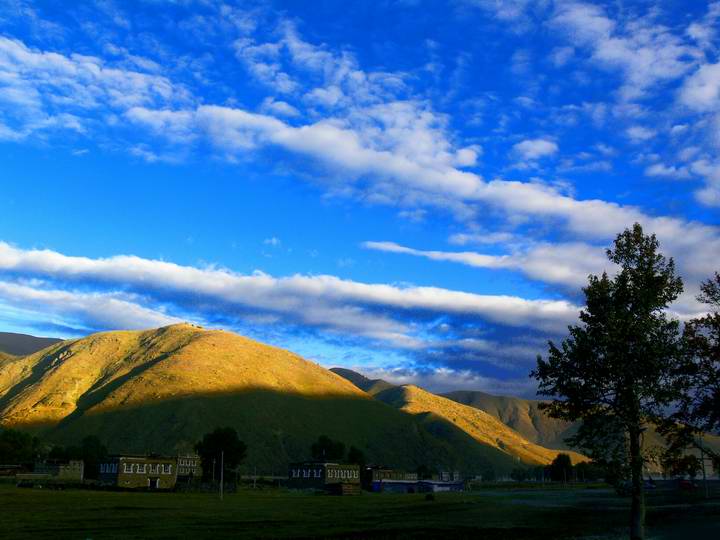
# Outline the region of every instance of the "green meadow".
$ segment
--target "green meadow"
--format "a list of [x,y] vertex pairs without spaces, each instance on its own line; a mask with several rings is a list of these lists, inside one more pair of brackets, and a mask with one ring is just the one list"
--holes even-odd
[[[37,489],[22,489],[0,484],[0,538],[102,539],[111,538],[204,538],[242,537],[253,538],[426,538],[537,539],[583,538],[596,540],[625,537],[629,500],[618,497],[610,489],[488,489],[474,492],[435,494],[435,500],[426,500],[425,495],[364,494],[352,497],[335,497],[274,489],[242,490],[221,500],[210,494],[101,492],[78,490],[56,491]],[[671,539],[695,540],[720,537],[720,499],[702,500],[699,493],[649,494],[648,537],[660,540]]]

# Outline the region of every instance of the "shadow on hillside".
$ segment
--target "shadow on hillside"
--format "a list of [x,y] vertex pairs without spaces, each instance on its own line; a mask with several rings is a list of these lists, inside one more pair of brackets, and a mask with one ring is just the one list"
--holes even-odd
[[13,426],[36,432],[49,441],[61,444],[75,444],[86,435],[97,435],[113,453],[172,453],[189,451],[202,435],[220,426],[233,426],[248,446],[246,466],[264,473],[284,474],[288,463],[308,459],[311,444],[322,434],[362,449],[369,461],[413,470],[420,465],[463,471],[467,474],[482,474],[492,469],[499,474],[507,472],[516,465],[513,458],[496,449],[483,445],[449,422],[438,417],[429,422],[421,415],[408,414],[383,403],[360,396],[336,395],[311,396],[259,388],[223,393],[182,395],[135,405],[122,405],[112,410],[86,410],[77,412],[55,425],[37,423]]

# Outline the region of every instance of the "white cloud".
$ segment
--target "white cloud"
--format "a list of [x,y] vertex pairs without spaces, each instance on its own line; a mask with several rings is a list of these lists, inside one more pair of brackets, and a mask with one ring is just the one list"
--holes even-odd
[[614,267],[607,259],[603,248],[580,243],[560,244],[539,243],[527,246],[510,254],[500,255],[489,255],[472,252],[454,252],[412,249],[392,242],[364,242],[362,247],[380,251],[413,255],[437,261],[448,261],[481,268],[518,270],[534,280],[558,285],[575,290],[586,284],[588,274],[599,274],[605,270],[612,273]]
[[16,283],[0,281],[0,301],[3,305],[28,310],[35,310],[37,318],[36,323],[54,316],[58,317],[91,330],[108,329],[141,329],[157,327],[182,322],[182,319],[168,315],[160,311],[146,308],[135,302],[123,298],[121,294],[88,293],[35,287]]
[[[203,269],[131,256],[118,256],[106,259],[71,257],[49,250],[21,250],[0,242],[0,271],[40,277],[68,284],[93,283],[100,287],[135,290],[148,301],[172,304],[188,311],[205,310],[214,315],[225,313],[241,319],[245,313],[283,316],[289,322],[296,321],[313,328],[324,328],[352,335],[359,335],[412,348],[418,344],[403,319],[416,311],[448,316],[475,317],[498,324],[521,328],[529,327],[551,332],[561,331],[577,314],[577,307],[565,301],[555,300],[529,300],[508,296],[479,295],[433,287],[401,287],[392,285],[359,283],[325,275],[277,278],[261,273],[243,275],[212,267]],[[388,316],[375,313],[373,307],[381,308]]]
[[529,160],[535,160],[544,157],[553,155],[557,153],[559,149],[557,144],[553,140],[538,138],[540,139],[527,139],[515,144],[513,147],[513,151],[524,159]]
[[680,92],[680,99],[681,103],[694,110],[699,111],[714,111],[720,109],[720,63],[714,64],[706,64],[702,66],[691,76],[686,79]]
[[649,166],[645,169],[645,175],[653,177],[665,177],[684,180],[691,177],[690,173],[686,167],[669,166],[661,163],[656,163]]
[[651,139],[655,137],[656,133],[654,130],[641,126],[631,126],[625,131],[626,135],[633,143],[637,143],[644,142]]
[[654,23],[652,10],[645,18],[633,14],[620,21],[612,20],[603,8],[597,5],[573,1],[556,3],[556,13],[551,22],[552,26],[567,34],[573,45],[585,48],[590,51],[592,61],[606,68],[620,71],[624,78],[624,82],[619,92],[621,99],[627,101],[641,98],[657,84],[678,79],[691,70],[700,54],[696,48],[687,44],[667,27]]

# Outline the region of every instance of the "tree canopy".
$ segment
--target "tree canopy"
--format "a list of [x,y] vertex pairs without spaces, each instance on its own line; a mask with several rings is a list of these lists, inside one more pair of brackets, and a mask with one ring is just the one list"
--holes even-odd
[[681,375],[685,367],[679,321],[668,317],[666,309],[683,291],[683,281],[676,275],[674,261],[661,255],[655,235],[645,235],[640,225],[636,224],[617,236],[613,248],[607,250],[608,259],[617,270],[612,278],[606,273],[589,276],[588,285],[583,289],[586,304],[579,316],[580,324],[569,327],[569,336],[558,346],[550,341],[547,361],[538,356],[537,366],[531,375],[539,380],[538,394],[556,399],[542,406],[553,417],[570,421],[583,420],[577,434],[568,440],[574,446],[581,448],[596,461],[614,465],[622,475],[628,475],[632,480],[631,538],[644,538],[644,502],[642,472],[643,462],[642,436],[648,426],[665,420],[672,405],[682,397]]
[[313,459],[319,461],[340,461],[344,459],[345,453],[345,447],[344,443],[332,439],[325,435],[321,435],[311,446],[311,454]]
[[240,440],[237,431],[231,427],[219,427],[213,431],[204,435],[202,439],[194,446],[201,459],[203,474],[203,480],[213,479],[220,480],[221,461],[224,461],[225,470],[234,470],[241,464],[246,455],[247,448],[244,442]]

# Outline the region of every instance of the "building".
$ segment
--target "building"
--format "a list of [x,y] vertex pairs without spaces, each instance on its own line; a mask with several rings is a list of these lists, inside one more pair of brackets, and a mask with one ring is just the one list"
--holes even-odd
[[344,464],[321,462],[301,462],[290,465],[288,477],[288,487],[295,489],[311,489],[322,490],[333,493],[341,494],[360,493],[360,467],[355,464]]
[[110,457],[105,463],[100,464],[99,482],[103,485],[126,489],[170,490],[174,488],[177,482],[178,472],[178,457],[120,455]]
[[381,467],[368,467],[363,472],[363,487],[367,490],[374,492],[416,493],[418,489],[418,474],[416,473]]
[[183,481],[189,481],[200,480],[202,476],[201,458],[197,455],[182,455],[177,457],[177,470],[178,482]]
[[62,481],[82,483],[84,476],[84,462],[80,460],[59,461],[55,460],[47,460],[47,461],[36,463],[34,469],[34,474],[43,474]]
[[58,461],[60,460],[49,460],[35,463],[32,473],[20,473],[16,474],[16,479],[19,487],[46,486],[51,486],[60,487],[75,484],[82,484],[84,479],[84,462],[80,460]]

